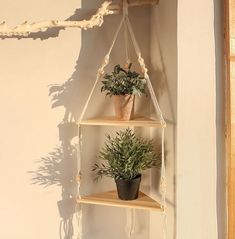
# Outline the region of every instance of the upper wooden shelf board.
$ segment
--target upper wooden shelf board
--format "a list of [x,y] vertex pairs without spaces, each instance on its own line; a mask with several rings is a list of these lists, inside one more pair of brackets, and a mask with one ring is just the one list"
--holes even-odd
[[113,116],[108,116],[104,117],[100,117],[91,119],[85,119],[81,121],[81,125],[85,125],[104,126],[120,126],[127,127],[125,126],[136,127],[149,127],[162,128],[166,126],[164,125],[163,125],[158,121],[142,116],[136,116],[135,119],[128,121],[118,120]]
[[107,191],[109,192],[105,192],[87,196],[82,196],[81,199],[77,199],[78,204],[79,203],[88,204],[101,205],[119,207],[128,208],[141,209],[148,210],[163,211],[160,204],[159,203],[148,196],[141,192],[139,194],[139,198],[135,200],[127,201],[118,199],[117,192],[115,191]]

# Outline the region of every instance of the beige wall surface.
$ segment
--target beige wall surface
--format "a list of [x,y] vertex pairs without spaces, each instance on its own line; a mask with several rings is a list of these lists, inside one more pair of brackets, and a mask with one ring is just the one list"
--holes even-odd
[[[46,238],[55,239],[59,238],[70,239],[77,238],[78,228],[73,206],[70,198],[76,195],[76,184],[74,180],[76,173],[76,156],[75,143],[68,140],[69,134],[61,134],[62,143],[59,139],[59,131],[57,125],[63,120],[77,119],[95,79],[97,69],[107,51],[121,16],[106,17],[104,27],[86,31],[77,29],[59,30],[51,30],[31,35],[25,39],[8,39],[0,40],[0,47],[1,55],[0,59],[1,73],[0,106],[1,110],[0,125],[0,168],[1,172],[0,223],[0,238],[9,239],[39,239]],[[63,1],[57,2],[50,0],[36,2],[26,1],[0,1],[1,18],[12,26],[19,24],[25,20],[32,21],[38,21],[54,19],[75,19],[88,18],[103,1],[86,0],[82,1]],[[83,239],[114,239],[127,238],[126,227],[126,211],[122,209],[96,206],[83,206]],[[83,176],[82,193],[98,192],[114,187],[112,180],[104,180],[96,184],[92,181],[91,167],[96,160],[96,155],[105,132],[112,132],[110,128],[83,127],[83,152],[84,160],[82,164]],[[131,20],[136,23],[134,28],[148,66],[149,64],[149,40],[149,7],[138,9],[133,9],[130,14]],[[136,230],[135,239],[149,238],[149,213],[144,211],[137,211],[136,218]],[[88,114],[98,114],[109,110],[110,106],[104,107],[108,100],[97,89],[95,96]],[[120,37],[112,55],[110,70],[114,64],[124,62],[123,37]],[[143,182],[143,188],[147,187],[147,183]]]
[[204,1],[178,0],[178,91],[177,122],[177,238],[206,239],[225,238],[225,231],[226,211],[224,203],[225,199],[225,159],[223,151],[224,147],[223,118],[224,113],[223,108],[223,86],[222,67],[223,63],[221,51],[223,48],[221,25],[222,22],[220,1]]
[[[48,37],[51,33],[42,34],[42,39],[12,39],[0,40],[1,58],[0,56],[1,76],[0,105],[1,110],[0,125],[0,152],[1,190],[0,209],[0,238],[11,239],[18,238],[22,239],[43,238],[59,238],[61,220],[58,210],[57,201],[61,200],[61,186],[55,186],[60,173],[59,168],[55,172],[55,182],[51,187],[38,186],[46,177],[32,181],[32,175],[29,171],[37,171],[40,164],[35,163],[59,145],[57,124],[63,119],[64,111],[62,107],[55,110],[51,108],[52,102],[48,94],[49,84],[61,84],[70,77],[74,69],[81,46],[81,30],[60,31],[59,37]],[[79,7],[79,2],[73,0],[69,5],[65,0],[55,5],[55,1],[0,1],[1,17],[12,26],[25,21],[44,20],[58,17],[63,19],[73,14],[75,8]],[[64,174],[68,176],[65,168]],[[36,181],[37,185],[31,184]]]
[[[177,96],[177,1],[167,0],[163,1],[160,1],[159,5],[152,8],[151,15],[151,39],[150,43],[151,47],[150,49],[151,55],[151,78],[164,116],[167,123],[165,145],[166,158],[167,190],[167,225],[166,230],[168,238],[175,238],[176,229],[175,214],[175,179],[176,139]],[[150,238],[154,239],[158,234],[159,238],[163,238],[164,217],[161,214],[151,213],[150,222]],[[156,189],[156,173],[152,172],[152,187],[151,192],[153,196],[157,195],[158,193]],[[152,131],[153,136],[159,132]]]
[[[85,31],[77,29],[54,30],[33,34],[28,39],[8,39],[0,40],[1,87],[0,92],[0,176],[1,195],[0,200],[0,238],[7,239],[55,239],[59,238],[68,239],[77,238],[77,223],[70,198],[76,195],[76,185],[75,180],[77,159],[74,141],[70,142],[68,133],[59,135],[58,125],[63,120],[77,119],[94,81],[96,72],[103,57],[106,53],[119,20],[120,15],[106,17],[103,27]],[[214,38],[220,33],[218,25],[218,15],[214,15],[214,1],[201,1],[178,0],[178,11],[177,1],[165,0],[151,9],[147,7],[135,8],[130,11],[131,19],[135,24],[134,29],[150,71],[152,81],[168,125],[166,132],[167,172],[168,239],[224,239],[224,228],[219,218],[224,218],[223,201],[224,185],[222,180],[217,183],[218,177],[224,177],[222,170],[224,165],[219,163],[223,156],[223,150],[218,150],[222,133],[221,102],[221,84],[219,52],[215,52],[215,45],[220,48],[220,42]],[[26,0],[20,1],[6,1],[0,0],[1,18],[12,26],[27,20],[34,21],[53,19],[79,19],[90,16],[102,1],[85,0],[81,1],[62,1],[42,0],[38,2]],[[126,230],[126,213],[124,209],[95,206],[83,206],[83,239],[114,239],[127,238]],[[83,176],[82,193],[97,192],[113,188],[113,182],[109,179],[101,181],[97,184],[93,182],[91,169],[106,132],[113,133],[116,129],[93,127],[84,127],[82,131],[83,135],[83,145],[82,156],[86,159],[82,162]],[[163,238],[163,219],[160,214],[141,211],[137,211],[134,239]],[[111,108],[107,99],[101,96],[98,88],[88,113],[89,116],[109,112]],[[120,37],[114,50],[108,70],[116,63],[122,63],[124,57],[123,38]],[[158,197],[159,173],[152,169],[150,180],[152,188],[150,192],[153,197]],[[150,110],[145,104],[139,104],[137,110]],[[149,191],[147,178],[141,187],[145,191]],[[159,135],[158,131],[143,131],[152,136]],[[175,186],[175,179],[177,183],[177,194]],[[219,1],[215,1],[217,8]]]

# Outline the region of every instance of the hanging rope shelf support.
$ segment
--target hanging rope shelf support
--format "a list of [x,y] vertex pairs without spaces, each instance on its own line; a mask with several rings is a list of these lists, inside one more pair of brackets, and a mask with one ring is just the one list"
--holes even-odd
[[[101,27],[104,22],[104,17],[109,15],[118,14],[122,8],[121,4],[114,4],[110,1],[105,1],[93,16],[89,20],[73,21],[66,21],[54,20],[38,22],[34,23],[30,23],[26,21],[19,25],[13,28],[8,26],[4,21],[0,23],[0,36],[7,37],[25,36],[26,38],[31,33],[33,33],[41,31],[45,31],[52,28],[78,28],[86,30],[96,27]],[[129,6],[139,6],[147,4],[157,4],[159,0],[130,0]]]
[[[90,93],[84,106],[78,123],[79,127],[78,136],[79,134],[78,151],[78,170],[79,176],[78,189],[78,193],[77,197],[80,198],[81,196],[81,189],[80,191],[81,183],[81,175],[82,177],[81,168],[81,154],[82,144],[81,123],[84,117],[93,94],[98,83],[101,79],[105,72],[105,67],[109,64],[110,56],[119,34],[123,26],[124,29],[125,44],[126,58],[126,63],[130,62],[129,47],[128,43],[129,39],[132,41],[134,48],[138,61],[147,83],[147,87],[149,91],[153,104],[155,110],[160,121],[162,130],[161,141],[162,152],[161,165],[161,182],[160,186],[161,198],[161,207],[163,211],[164,219],[164,228],[163,226],[164,233],[163,235],[164,239],[167,239],[167,230],[166,199],[166,180],[165,157],[165,130],[166,124],[161,110],[152,86],[150,78],[148,74],[148,70],[146,66],[143,58],[136,38],[133,29],[132,25],[129,19],[128,12],[128,8],[130,3],[125,0],[123,0],[123,16],[120,22],[114,35],[114,37],[110,47],[102,62],[100,67],[97,72],[96,79]],[[127,220],[127,226],[126,230],[127,232],[128,238],[132,238],[132,237],[135,232],[136,223],[135,222],[136,217],[135,214],[135,209],[128,210],[127,208],[126,212]],[[79,211],[80,219],[80,223],[82,220],[82,206]],[[82,230],[80,227],[80,235],[82,235]]]

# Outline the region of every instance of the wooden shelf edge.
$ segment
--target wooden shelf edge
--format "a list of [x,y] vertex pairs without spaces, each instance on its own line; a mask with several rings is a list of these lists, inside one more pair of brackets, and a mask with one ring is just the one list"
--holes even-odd
[[162,128],[166,126],[164,125],[162,125],[160,121],[155,120],[142,116],[136,116],[136,118],[132,120],[128,121],[117,120],[115,117],[111,116],[107,116],[105,117],[99,117],[90,119],[86,119],[82,120],[80,124],[82,125],[99,126],[123,126],[142,127],[149,127]]
[[117,207],[126,208],[142,209],[144,210],[159,211],[159,212],[163,211],[160,204],[145,194],[141,192],[139,194],[139,198],[135,200],[127,201],[118,199],[116,191],[108,191],[110,192],[105,192],[92,195],[84,196],[83,196],[79,199],[78,197],[77,199],[77,203],[88,204]]

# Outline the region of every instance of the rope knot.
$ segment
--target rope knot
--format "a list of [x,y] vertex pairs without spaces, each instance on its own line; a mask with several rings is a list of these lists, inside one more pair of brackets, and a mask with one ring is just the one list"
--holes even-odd
[[103,66],[106,66],[109,62],[109,55],[106,55],[104,58],[103,62]]
[[77,183],[81,183],[82,175],[81,171],[80,170],[76,176],[76,181]]
[[166,178],[164,177],[162,177],[160,184],[160,189],[161,193],[165,193],[166,191],[167,186],[166,183]]
[[[160,122],[163,128],[166,128],[167,125],[164,119],[161,119]],[[162,115],[161,118],[163,118]]]
[[103,74],[105,73],[103,68],[102,68],[98,70],[99,75],[101,76],[105,75]]

